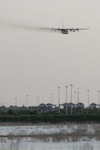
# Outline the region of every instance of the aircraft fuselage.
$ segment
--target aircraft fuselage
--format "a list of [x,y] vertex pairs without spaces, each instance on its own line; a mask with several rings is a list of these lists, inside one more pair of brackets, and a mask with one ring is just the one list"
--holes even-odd
[[68,30],[62,29],[61,28],[61,33],[64,34],[68,34]]

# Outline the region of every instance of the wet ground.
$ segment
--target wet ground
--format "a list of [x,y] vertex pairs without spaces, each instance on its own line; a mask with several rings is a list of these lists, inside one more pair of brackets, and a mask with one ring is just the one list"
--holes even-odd
[[98,124],[77,124],[79,125],[71,124],[65,125],[45,125],[17,126],[0,126],[0,150],[100,150],[100,125]]

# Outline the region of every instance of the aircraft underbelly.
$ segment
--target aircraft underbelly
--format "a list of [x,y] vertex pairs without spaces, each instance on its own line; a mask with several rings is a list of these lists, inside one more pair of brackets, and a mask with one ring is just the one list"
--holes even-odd
[[62,29],[61,32],[63,34],[68,34],[68,30]]
[[69,33],[65,31],[61,31],[62,34],[67,34]]

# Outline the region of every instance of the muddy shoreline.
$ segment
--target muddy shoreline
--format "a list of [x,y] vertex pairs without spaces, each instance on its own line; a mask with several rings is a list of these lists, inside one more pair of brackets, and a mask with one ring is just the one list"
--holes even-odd
[[0,126],[32,126],[39,125],[37,126],[41,125],[39,126],[44,125],[100,125],[100,123],[96,123],[92,122],[94,123],[90,122],[92,123],[88,122],[82,123],[73,122],[59,123],[43,123],[45,122],[41,123],[43,122],[38,123],[34,123],[26,122],[28,123],[16,122],[18,123],[12,122],[2,122],[1,121]]

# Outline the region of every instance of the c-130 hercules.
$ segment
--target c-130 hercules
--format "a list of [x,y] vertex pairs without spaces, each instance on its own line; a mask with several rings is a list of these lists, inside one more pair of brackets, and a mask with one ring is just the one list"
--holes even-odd
[[68,34],[70,32],[74,32],[82,30],[88,30],[90,28],[64,28],[64,25],[62,23],[62,28],[39,28],[46,31],[48,31],[59,32],[63,34]]
[[70,32],[74,32],[82,30],[88,30],[90,28],[41,28],[41,29],[49,31],[58,32],[62,33],[63,34],[68,34]]

